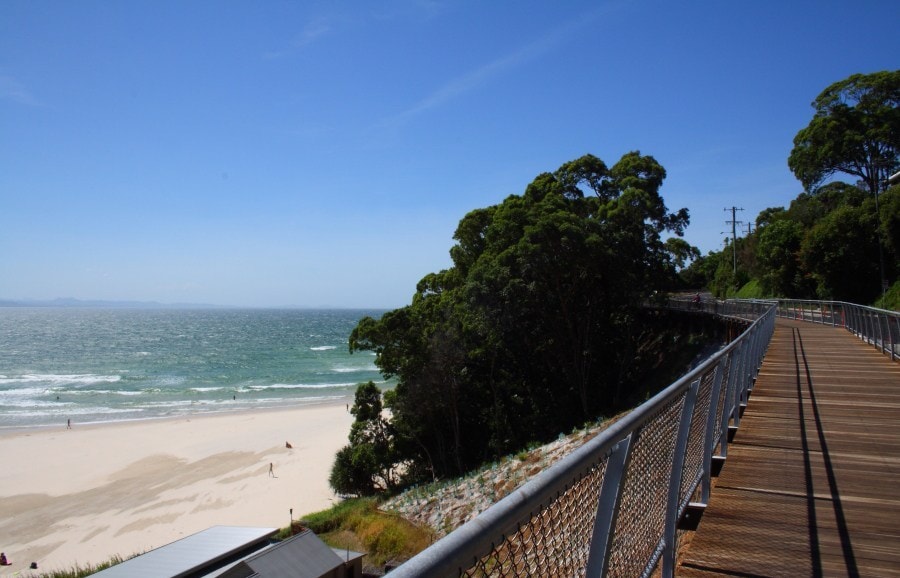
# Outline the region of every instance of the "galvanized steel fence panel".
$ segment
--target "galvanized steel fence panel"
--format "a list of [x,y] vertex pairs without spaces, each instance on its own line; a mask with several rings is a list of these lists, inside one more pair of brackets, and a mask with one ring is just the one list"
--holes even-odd
[[818,301],[779,299],[778,304],[778,316],[788,318],[843,327],[868,343],[876,347],[893,360],[900,359],[900,313],[896,312],[839,301]]
[[702,364],[588,442],[473,519],[393,571],[391,577],[448,576],[492,577],[523,576],[648,576],[660,567],[664,576],[673,576],[676,547],[676,526],[690,502],[708,500],[712,458],[727,455],[728,429],[739,422],[741,402],[745,403],[774,329],[775,308],[772,302],[673,302],[675,308],[702,311],[745,321],[750,325],[740,336]]

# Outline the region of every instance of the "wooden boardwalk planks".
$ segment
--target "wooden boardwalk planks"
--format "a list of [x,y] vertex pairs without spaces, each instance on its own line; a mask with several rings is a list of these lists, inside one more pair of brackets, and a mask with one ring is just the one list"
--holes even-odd
[[750,401],[698,529],[682,553],[678,576],[900,576],[900,366],[842,328],[779,319]]

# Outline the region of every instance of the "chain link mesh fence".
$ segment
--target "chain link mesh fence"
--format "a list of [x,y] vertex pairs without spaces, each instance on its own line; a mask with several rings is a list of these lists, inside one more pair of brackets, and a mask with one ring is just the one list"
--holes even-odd
[[[676,535],[672,526],[709,479],[709,461],[716,451],[724,455],[729,422],[739,419],[739,404],[751,386],[774,328],[775,309],[772,303],[753,303],[744,308],[717,306],[719,315],[759,319],[734,342],[589,442],[468,523],[392,572],[392,576],[540,577],[619,576],[648,576],[657,570],[664,551],[677,545],[667,544],[666,535]],[[669,490],[678,487],[674,513]],[[680,448],[678,439],[686,440]]]

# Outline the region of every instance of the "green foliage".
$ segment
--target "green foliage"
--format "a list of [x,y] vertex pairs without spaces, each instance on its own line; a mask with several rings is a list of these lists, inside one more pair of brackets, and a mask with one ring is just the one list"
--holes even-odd
[[799,254],[805,231],[802,223],[782,217],[758,231],[757,260],[762,271],[760,284],[763,291],[770,295],[794,296],[801,297],[811,296],[810,283],[801,264]]
[[[738,289],[749,281],[749,268],[746,263],[741,262],[739,267],[735,267],[736,260],[733,245],[729,244],[723,251],[717,261],[717,267],[709,287],[715,296],[723,299],[735,297]],[[738,239],[738,258],[746,254],[740,250],[742,239]]]
[[679,272],[680,288],[692,290],[698,290],[712,287],[720,262],[724,258],[722,252],[710,252],[705,256],[701,256],[692,261],[690,265]]
[[117,556],[113,556],[107,561],[96,564],[87,564],[83,566],[76,564],[72,567],[67,569],[59,569],[47,572],[32,573],[28,575],[34,578],[84,578],[112,566],[119,564],[127,559]]
[[[708,286],[719,297],[749,296],[746,292],[736,290],[753,278],[758,279],[760,295],[775,297],[836,299],[869,305],[880,296],[880,265],[883,259],[885,278],[890,282],[896,281],[900,264],[900,187],[895,186],[880,194],[877,216],[874,196],[844,183],[831,183],[812,193],[802,193],[791,202],[789,209],[766,209],[757,217],[758,228],[750,238],[738,239],[738,276],[733,275],[730,247],[708,257],[709,261],[719,263],[715,275]],[[753,247],[754,261],[750,261],[746,254],[749,247]]]
[[879,197],[880,203],[878,209],[880,214],[879,225],[879,231],[885,250],[889,257],[893,256],[895,260],[893,264],[900,260],[900,186],[894,186]]
[[432,543],[433,536],[430,530],[417,527],[401,517],[378,510],[378,502],[371,498],[344,501],[327,510],[310,514],[304,517],[303,523],[313,531],[331,547],[366,552],[366,566],[380,568],[387,562],[409,559]]
[[828,214],[806,233],[800,252],[800,257],[805,267],[817,281],[817,297],[824,299],[838,299],[864,304],[873,302],[880,293],[880,276],[876,226],[873,212],[866,209],[844,206]]
[[782,212],[782,218],[799,224],[806,229],[814,226],[819,220],[838,208],[845,207],[859,207],[871,196],[859,188],[843,182],[832,182],[817,189],[810,193],[801,193],[791,203],[788,210]]
[[[887,176],[900,169],[900,71],[853,76],[829,86],[813,103],[816,113],[809,125],[798,133],[788,164],[806,189],[793,200],[788,208],[776,207],[763,210],[756,219],[756,231],[737,243],[737,274],[724,263],[732,258],[730,245],[724,251],[708,255],[708,260],[716,265],[714,275],[708,276],[709,264],[695,262],[696,271],[688,270],[694,283],[705,278],[710,289],[719,297],[740,295],[737,289],[752,278],[759,279],[759,291],[764,295],[793,298],[823,298],[870,304],[881,295],[881,274],[888,283],[896,282],[900,267],[900,186],[887,187]],[[860,178],[855,186],[838,181],[822,184],[839,172]]]
[[524,446],[530,440],[545,439],[618,406],[625,398],[636,345],[635,321],[642,303],[653,294],[676,287],[676,273],[697,251],[683,242],[663,240],[665,231],[680,236],[689,219],[685,209],[670,214],[658,192],[666,172],[653,158],[632,151],[611,167],[591,154],[564,164],[556,172],[539,174],[521,195],[511,195],[500,204],[470,212],[460,221],[451,253],[453,268],[423,277],[409,306],[386,313],[380,320],[363,319],[350,336],[351,351],[373,350],[382,373],[398,381],[389,403],[397,453],[407,460],[404,469],[410,478],[432,478],[461,473],[474,465]]
[[707,349],[711,343],[717,349],[724,339],[724,327],[718,320],[710,319],[698,320],[696,316],[687,316],[660,311],[651,314],[645,313],[639,321],[643,331],[635,342],[637,346],[629,352],[635,360],[630,373],[625,376],[626,381],[632,384],[627,390],[623,408],[634,407],[644,402],[683,375],[691,366],[700,352],[706,350],[705,357],[713,352]]
[[377,500],[373,498],[345,499],[328,509],[304,515],[302,519],[302,524],[310,529],[318,535],[323,535],[343,528],[352,527],[358,520],[377,508]]
[[874,305],[876,307],[887,310],[900,312],[900,281],[896,281],[885,294],[883,298],[879,298]]
[[826,179],[839,172],[860,178],[868,191],[875,193],[883,190],[888,176],[897,171],[900,146],[900,71],[883,71],[867,75],[855,74],[826,88],[812,104],[816,112],[810,123],[795,136],[793,149],[788,160],[789,167],[808,191],[812,191]]
[[356,417],[349,435],[350,444],[338,451],[329,478],[329,484],[338,494],[367,496],[375,493],[392,489],[398,481],[393,469],[397,460],[394,442],[394,435],[391,425],[382,414],[382,393],[372,381],[358,385],[351,413]]
[[745,284],[736,292],[735,297],[739,299],[762,299],[771,297],[771,293],[764,290],[762,285],[758,279],[752,279]]

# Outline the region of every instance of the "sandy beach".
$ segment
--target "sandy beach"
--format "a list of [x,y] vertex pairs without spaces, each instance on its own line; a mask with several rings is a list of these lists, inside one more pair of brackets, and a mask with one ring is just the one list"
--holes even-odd
[[343,404],[165,420],[89,425],[72,424],[72,428],[26,430],[0,435],[0,548],[10,559],[13,565],[0,567],[0,576],[14,575],[36,561],[41,571],[103,561],[116,554],[124,557],[152,549],[214,525],[281,527],[289,525],[292,507],[294,518],[329,507],[337,499],[326,483],[334,455],[345,444],[353,418]]

